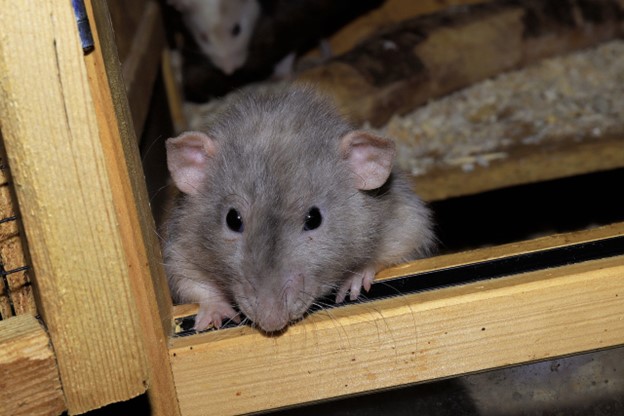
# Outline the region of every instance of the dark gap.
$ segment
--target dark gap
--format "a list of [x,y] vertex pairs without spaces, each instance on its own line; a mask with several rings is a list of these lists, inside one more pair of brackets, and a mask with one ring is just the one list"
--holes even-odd
[[544,235],[580,230],[624,220],[624,204],[622,200],[622,185],[624,181],[624,169],[611,170],[525,185],[521,185],[474,195],[434,202],[429,205],[434,213],[441,253],[456,252],[479,247],[497,245],[525,240]]

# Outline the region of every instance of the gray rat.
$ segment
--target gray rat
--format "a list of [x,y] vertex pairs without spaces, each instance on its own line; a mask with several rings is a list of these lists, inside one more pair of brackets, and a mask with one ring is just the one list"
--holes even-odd
[[216,114],[203,131],[191,131],[167,140],[167,162],[173,182],[182,193],[170,214],[163,250],[167,274],[175,301],[201,304],[194,329],[201,330],[211,326],[220,327],[224,318],[238,320],[235,306],[258,327],[268,333],[282,330],[290,323],[301,318],[317,299],[337,289],[336,302],[342,302],[347,294],[355,301],[362,288],[369,290],[376,271],[380,268],[427,255],[435,243],[429,211],[417,196],[399,170],[393,168],[395,147],[392,141],[362,130],[355,130],[343,119],[330,101],[308,86],[286,86],[274,91],[257,93],[239,92],[220,113]]

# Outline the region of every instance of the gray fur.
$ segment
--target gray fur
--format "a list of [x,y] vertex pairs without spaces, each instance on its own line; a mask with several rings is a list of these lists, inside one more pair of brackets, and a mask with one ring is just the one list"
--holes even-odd
[[[197,194],[182,196],[171,214],[164,249],[166,268],[174,297],[180,302],[204,302],[201,296],[194,295],[195,288],[205,284],[217,289],[227,301],[238,306],[264,329],[271,331],[300,318],[314,301],[339,286],[353,273],[371,265],[376,269],[427,255],[434,243],[429,211],[414,193],[401,173],[394,169],[387,183],[378,190],[362,191],[355,189],[351,169],[339,151],[340,139],[353,129],[326,99],[309,88],[289,87],[275,93],[257,94],[241,93],[231,106],[215,117],[205,131],[217,144],[218,152],[207,168],[206,177]],[[229,208],[235,208],[242,216],[245,228],[242,234],[233,233],[224,223]],[[317,230],[303,231],[305,216],[314,205],[321,210],[323,221]],[[267,318],[267,313],[282,316]]]

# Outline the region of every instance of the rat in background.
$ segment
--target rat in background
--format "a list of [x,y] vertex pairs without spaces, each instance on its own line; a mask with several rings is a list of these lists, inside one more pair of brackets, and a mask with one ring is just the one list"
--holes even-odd
[[231,74],[243,65],[247,59],[249,43],[261,10],[257,0],[168,0],[168,3],[180,12],[185,23],[202,52],[209,57],[213,64],[227,74]]
[[376,271],[384,267],[428,255],[435,244],[429,212],[400,171],[393,167],[396,146],[392,141],[362,130],[355,130],[342,118],[329,100],[308,86],[286,86],[273,91],[259,93],[239,92],[223,111],[215,115],[202,131],[189,131],[166,141],[167,161],[173,182],[182,193],[175,203],[166,225],[163,251],[166,271],[175,302],[200,304],[195,330],[221,326],[224,319],[239,321],[237,308],[260,329],[268,333],[283,330],[288,324],[300,319],[316,300],[336,290],[336,302],[342,302],[347,295],[354,301],[363,289],[369,290]]

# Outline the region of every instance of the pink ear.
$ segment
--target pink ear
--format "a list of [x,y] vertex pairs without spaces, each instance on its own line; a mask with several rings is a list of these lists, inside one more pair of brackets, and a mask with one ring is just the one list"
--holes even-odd
[[349,162],[352,171],[356,182],[356,188],[362,190],[367,190],[379,188],[385,183],[391,173],[395,152],[395,145],[392,141],[367,132],[358,130],[350,132],[342,138],[340,148],[343,158]]
[[206,174],[206,168],[210,158],[216,154],[217,146],[213,139],[201,132],[192,131],[183,133],[177,137],[166,140],[167,158],[167,164],[172,178],[179,190],[187,194],[196,194],[205,178]]

